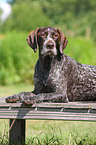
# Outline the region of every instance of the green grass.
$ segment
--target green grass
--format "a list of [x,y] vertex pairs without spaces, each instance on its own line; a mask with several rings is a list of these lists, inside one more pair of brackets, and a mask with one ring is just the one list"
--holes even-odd
[[[34,145],[38,144],[45,145],[82,145],[96,145],[96,123],[94,122],[90,122],[72,121],[61,121],[37,120],[27,120],[26,123],[26,144],[29,145]],[[0,97],[2,96],[6,96],[10,95],[24,91],[31,91],[33,90],[33,86],[29,84],[19,84],[19,85],[1,86],[0,87]],[[9,124],[9,120],[3,119],[1,119],[0,122],[0,145],[7,145],[8,143],[8,136]]]
[[[36,144],[47,145],[57,144],[71,145],[96,145],[96,124],[95,122],[91,122],[71,121],[51,121],[45,120],[47,121],[41,120],[27,120],[26,127],[26,144],[29,145],[33,144],[36,145]],[[8,141],[8,134],[5,132],[8,132],[8,127],[9,123],[8,120],[0,120],[0,126],[3,126],[1,127],[0,128],[0,142],[2,141],[7,143]]]
[[96,123],[90,122],[78,122],[72,121],[74,122],[68,121],[70,122],[66,121],[29,121],[28,119],[27,124],[27,135],[29,139],[26,139],[32,141],[34,138],[35,145],[39,139],[39,143],[44,144],[67,144],[65,145],[72,144],[77,144],[81,145],[86,144],[90,145],[92,144],[96,144],[96,136],[95,134],[96,130],[96,126],[95,128]]
[[27,91],[32,91],[34,88],[34,86],[30,84],[25,83],[27,84],[22,83],[20,84],[11,85],[5,86],[0,86],[0,97],[3,97],[8,96],[22,92]]

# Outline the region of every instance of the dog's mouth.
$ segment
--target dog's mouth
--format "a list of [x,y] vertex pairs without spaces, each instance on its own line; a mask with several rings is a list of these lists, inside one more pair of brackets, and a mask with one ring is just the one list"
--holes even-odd
[[52,50],[48,49],[50,50],[46,49],[44,49],[41,51],[41,55],[44,56],[48,55],[52,56],[56,56],[57,54],[57,50],[55,49],[50,49]]
[[48,55],[52,56],[55,54],[51,51],[48,51],[44,54],[42,55],[46,56]]

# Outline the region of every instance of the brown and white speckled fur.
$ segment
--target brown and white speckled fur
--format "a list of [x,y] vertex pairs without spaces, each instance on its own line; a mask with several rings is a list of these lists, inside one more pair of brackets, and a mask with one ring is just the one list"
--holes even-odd
[[16,102],[19,100],[23,103],[28,104],[32,104],[36,102],[46,102],[44,101],[53,102],[58,102],[79,101],[87,101],[91,100],[92,101],[96,100],[96,66],[82,64],[77,62],[72,58],[68,56],[67,56],[63,53],[63,49],[66,47],[67,43],[67,39],[61,31],[52,27],[41,27],[43,28],[38,28],[34,31],[29,34],[27,39],[28,43],[33,49],[36,53],[37,47],[37,43],[39,47],[39,58],[35,67],[34,82],[35,88],[33,92],[23,92],[16,95],[10,96],[6,98],[6,102]]

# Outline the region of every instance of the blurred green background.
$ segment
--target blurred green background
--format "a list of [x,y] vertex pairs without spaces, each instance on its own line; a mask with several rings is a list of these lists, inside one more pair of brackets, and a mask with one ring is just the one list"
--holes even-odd
[[[0,9],[0,96],[6,96],[25,91],[32,91],[34,86],[33,85],[33,79],[34,69],[36,62],[38,58],[38,52],[34,54],[33,50],[28,46],[26,39],[30,31],[34,30],[38,27],[49,26],[55,27],[61,29],[68,38],[68,44],[64,52],[66,54],[73,58],[77,61],[83,63],[92,65],[96,65],[96,0],[5,0],[11,5],[12,11],[10,15],[2,23],[1,19],[2,13],[2,9]],[[49,141],[53,139],[64,143],[68,145],[71,138],[71,143],[81,145],[90,144],[96,144],[96,134],[95,136],[96,129],[93,127],[96,126],[93,122],[64,122],[45,121],[47,122],[41,121],[32,121],[28,120],[27,123],[27,132],[26,130],[27,140],[30,135],[32,139],[35,135],[38,140],[41,138],[40,142]],[[7,126],[2,119],[0,122],[1,125],[0,128],[1,129],[0,134],[0,141],[3,140],[2,135],[6,142],[5,134],[1,132],[6,131],[6,126],[9,127],[7,122]],[[8,143],[8,138],[7,141]],[[32,143],[27,143],[30,144]]]
[[[33,79],[34,67],[38,58],[38,51],[35,55],[33,51],[30,47],[29,47],[26,41],[27,36],[30,31],[36,29],[37,27],[50,26],[58,28],[60,28],[68,38],[68,44],[65,50],[64,49],[64,53],[74,58],[75,60],[85,64],[96,65],[96,0],[8,0],[8,3],[10,3],[12,10],[11,14],[7,17],[7,18],[3,23],[0,19],[0,85],[4,85],[15,84],[25,82],[34,84],[33,83]],[[0,8],[0,16],[1,18],[2,11]]]

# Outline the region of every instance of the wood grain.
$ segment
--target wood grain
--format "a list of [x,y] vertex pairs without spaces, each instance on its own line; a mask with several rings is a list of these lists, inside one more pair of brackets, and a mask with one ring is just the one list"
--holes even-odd
[[0,100],[0,118],[3,119],[36,119],[41,120],[45,119],[52,120],[56,119],[57,120],[67,120],[90,121],[96,121],[96,102],[78,102],[60,103],[45,103],[35,104],[32,106],[27,106],[20,103],[6,103],[4,97],[1,97]]

